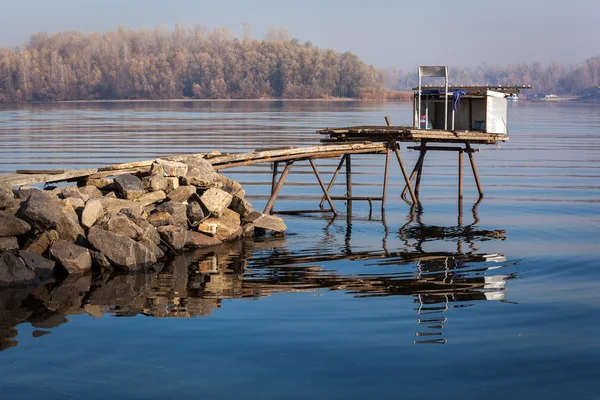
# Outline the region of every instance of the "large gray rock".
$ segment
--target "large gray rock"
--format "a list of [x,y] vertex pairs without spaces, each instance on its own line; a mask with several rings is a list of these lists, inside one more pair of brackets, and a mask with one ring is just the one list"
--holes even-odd
[[83,195],[87,195],[89,200],[90,199],[96,199],[104,196],[103,195],[102,193],[97,187],[90,185],[86,185],[88,186],[80,187],[79,190],[82,194]]
[[35,252],[39,254],[44,254],[49,247],[56,241],[60,240],[58,233],[54,230],[49,230],[40,233],[34,236],[34,237],[27,241],[24,247],[24,250],[30,250]]
[[4,210],[4,209],[13,207],[13,206],[15,202],[15,198],[14,194],[10,188],[2,184],[0,184],[0,210]]
[[0,211],[0,237],[11,236],[16,236],[21,235],[30,231],[31,227],[28,223],[8,212],[4,211]]
[[81,216],[81,224],[84,228],[88,229],[93,226],[96,222],[104,213],[104,209],[100,200],[96,199],[92,199],[86,203]]
[[155,227],[170,225],[174,224],[173,220],[173,216],[167,212],[157,211],[150,214],[147,219],[148,222]]
[[207,235],[200,232],[188,231],[187,238],[186,247],[192,249],[196,249],[214,246],[223,243],[219,239]]
[[60,265],[70,274],[76,274],[85,273],[91,271],[92,261],[90,253],[88,249],[67,241],[65,240],[60,240],[52,245],[50,249],[50,253],[53,258],[57,260]]
[[184,161],[188,166],[188,171],[184,178],[184,179],[188,185],[192,185],[203,188],[213,187],[218,178],[219,174],[215,172],[211,164],[206,159],[199,157],[187,157]]
[[124,270],[140,270],[151,266],[157,261],[157,257],[144,245],[126,237],[119,236],[99,228],[91,227],[88,234],[88,239],[94,248],[103,254],[116,266]]
[[208,225],[215,225],[215,230],[214,237],[221,241],[227,241],[235,239],[241,237],[243,232],[241,226],[229,223],[217,218],[208,218],[202,223]]
[[200,221],[204,219],[204,213],[201,206],[200,206],[199,202],[195,201],[187,203],[187,217],[189,221],[195,222]]
[[143,210],[143,206],[140,202],[126,200],[122,199],[112,198],[103,197],[103,198],[98,199],[101,203],[103,207],[106,212],[114,211],[118,212],[126,208],[131,209],[137,213],[142,215]]
[[229,207],[231,209],[237,213],[243,218],[247,217],[251,213],[254,211],[254,210],[250,202],[244,198],[237,196],[233,196],[232,202]]
[[245,197],[245,191],[240,183],[221,174],[217,174],[216,181],[220,182],[222,183],[221,190],[225,191],[229,193],[234,196],[237,196],[243,198]]
[[172,201],[183,202],[187,201],[192,195],[196,193],[196,186],[180,186],[172,191],[167,195],[168,199]]
[[157,203],[163,200],[167,197],[164,191],[163,190],[159,190],[157,191],[149,192],[144,194],[137,199],[137,201],[143,205],[144,207],[149,205],[152,204]]
[[151,242],[157,245],[160,243],[160,237],[155,227],[148,222],[145,218],[130,209],[124,209],[119,212],[125,215],[134,223],[140,228],[142,232],[137,240],[142,241],[146,240]]
[[90,197],[87,193],[85,193],[81,192],[79,188],[75,186],[68,186],[60,188],[60,194],[63,199],[71,198],[73,197],[81,199],[84,203],[88,201]]
[[188,170],[188,165],[180,162],[164,160],[162,159],[157,159],[155,164],[162,167],[165,176],[170,177],[181,177],[185,176]]
[[131,200],[139,198],[144,192],[144,188],[142,183],[140,179],[132,174],[126,174],[115,177],[114,182],[120,194],[126,199]]
[[24,261],[13,253],[7,252],[0,255],[0,287],[25,285],[38,283],[39,280],[33,270],[27,267]]
[[254,211],[247,216],[244,220],[246,222],[250,222],[257,228],[268,230],[280,233],[285,231],[287,228],[285,224],[281,218],[276,216],[263,214],[257,211]]
[[0,253],[12,251],[17,251],[19,248],[18,239],[14,236],[10,236],[6,237],[0,237]]
[[69,203],[65,201],[64,203],[60,203],[60,209],[61,215],[59,219],[57,220],[55,228],[61,239],[81,245],[86,245],[85,232],[80,225],[79,218],[77,214]]
[[27,266],[34,271],[34,272],[40,280],[46,280],[52,278],[54,275],[55,262],[44,257],[33,251],[20,250],[18,254],[23,260]]
[[[21,186],[19,189],[13,189],[12,191],[14,195],[16,200],[25,200],[34,192],[42,192],[42,190],[38,188],[34,187]],[[54,198],[54,194],[48,192],[43,192],[48,194],[49,195],[53,195]]]
[[57,197],[39,190],[30,191],[29,197],[22,203],[18,213],[18,216],[25,220],[35,227],[38,231],[44,231],[48,229],[54,228],[63,215],[61,202]]
[[216,188],[211,188],[206,190],[201,197],[201,201],[205,209],[209,212],[211,216],[216,217],[220,217],[225,209],[227,209],[231,203],[233,196],[230,194],[220,189]]
[[107,259],[105,255],[98,251],[90,251],[90,254],[92,258],[92,264],[98,266],[103,269],[106,270],[110,270],[112,269],[112,265],[111,265],[109,260]]
[[184,228],[180,226],[169,225],[167,226],[162,226],[156,229],[161,237],[168,246],[173,250],[178,251],[184,248],[187,242],[187,235],[188,231]]
[[168,186],[168,182],[166,178],[162,175],[156,174],[157,175],[152,175],[142,178],[142,182],[145,189],[151,192],[154,191],[166,191]]
[[143,233],[142,229],[136,224],[128,218],[128,216],[119,212],[112,212],[108,213],[98,220],[94,226],[108,231],[120,236],[127,237],[136,240],[141,237]]
[[176,201],[168,201],[155,207],[157,212],[166,212],[170,214],[173,218],[173,225],[179,225],[183,227],[187,227],[187,205]]

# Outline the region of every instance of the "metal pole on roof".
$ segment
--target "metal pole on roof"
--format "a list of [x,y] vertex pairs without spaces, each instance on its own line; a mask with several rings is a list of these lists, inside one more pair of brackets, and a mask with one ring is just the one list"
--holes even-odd
[[448,114],[448,67],[445,67],[445,125],[444,129],[447,130]]

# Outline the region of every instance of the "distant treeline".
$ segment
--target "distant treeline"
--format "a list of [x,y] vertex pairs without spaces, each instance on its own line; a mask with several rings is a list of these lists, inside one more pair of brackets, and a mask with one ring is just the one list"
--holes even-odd
[[[544,65],[538,62],[529,64],[523,63],[515,65],[500,67],[491,67],[485,64],[475,68],[460,68],[450,67],[450,84],[463,84],[504,85],[529,84],[533,86],[532,91],[526,91],[527,94],[534,94],[582,95],[587,89],[600,86],[600,56],[587,59],[582,63],[569,66],[565,66],[555,63]],[[386,87],[393,90],[409,90],[415,86],[417,81],[417,71],[409,72],[390,68],[380,70]]]
[[152,30],[132,31],[122,26],[116,31],[88,34],[66,32],[53,34],[37,33],[20,49],[0,49],[0,101],[17,101],[21,102],[42,101],[108,99],[175,99],[180,98],[215,99],[306,98],[348,97],[352,98],[383,97],[383,88],[380,74],[353,54],[315,48],[310,42],[303,44],[291,38],[284,28],[272,29],[264,41],[251,40],[246,31],[243,39],[236,38],[226,29],[207,30],[201,27],[183,28],[176,26],[172,32],[162,28]]

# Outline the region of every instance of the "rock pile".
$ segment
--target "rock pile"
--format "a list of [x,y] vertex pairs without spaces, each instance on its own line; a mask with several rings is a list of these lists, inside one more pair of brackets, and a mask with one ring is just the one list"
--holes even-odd
[[162,159],[156,159],[149,172],[120,175],[113,178],[88,179],[79,186],[64,186],[43,190],[30,187],[15,189],[0,187],[0,287],[34,283],[51,278],[55,271],[70,274],[88,273],[94,268],[127,271],[139,270],[157,266],[166,254],[218,245],[223,242],[269,232],[282,233],[287,229],[281,218],[256,211],[245,197],[245,191],[239,183],[215,172],[209,162],[201,157],[189,157],[181,162]]

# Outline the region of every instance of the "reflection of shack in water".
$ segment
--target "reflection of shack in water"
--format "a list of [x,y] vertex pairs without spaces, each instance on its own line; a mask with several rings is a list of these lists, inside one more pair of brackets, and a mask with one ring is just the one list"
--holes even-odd
[[[17,324],[28,322],[36,329],[33,336],[43,336],[51,329],[67,321],[66,316],[83,313],[99,318],[106,312],[119,316],[133,316],[141,314],[156,317],[188,318],[208,315],[221,305],[222,299],[245,298],[258,298],[280,292],[313,291],[317,289],[342,290],[359,298],[379,296],[414,296],[419,322],[428,327],[417,336],[436,336],[424,338],[426,342],[440,343],[446,341],[441,337],[445,319],[435,315],[456,307],[470,305],[477,300],[502,300],[504,296],[504,284],[512,275],[489,275],[490,271],[498,266],[489,262],[505,260],[501,254],[423,252],[421,246],[399,252],[379,251],[352,252],[348,249],[342,254],[327,254],[320,250],[297,253],[288,251],[283,238],[269,238],[262,242],[246,241],[235,242],[212,249],[207,249],[179,255],[165,264],[160,272],[140,274],[121,274],[69,277],[64,281],[33,288],[14,289],[0,291],[0,349],[16,346]],[[356,275],[345,274],[335,263],[340,260],[357,261],[369,268],[369,273]],[[486,238],[503,239],[503,234],[493,235],[483,234],[470,237],[473,242]],[[417,228],[411,227],[406,230],[406,238],[425,236]],[[390,266],[406,268],[399,271],[390,272]],[[372,274],[372,266],[380,267]]]

